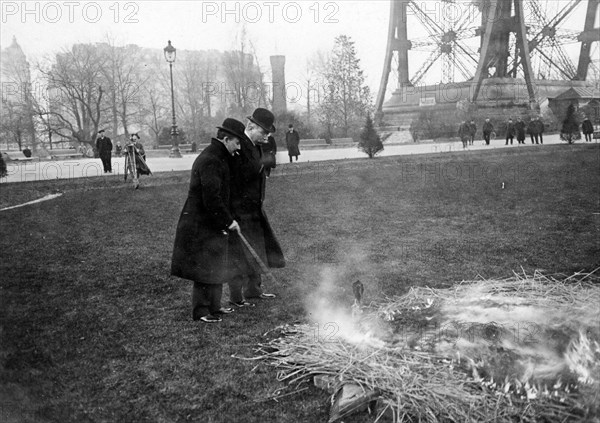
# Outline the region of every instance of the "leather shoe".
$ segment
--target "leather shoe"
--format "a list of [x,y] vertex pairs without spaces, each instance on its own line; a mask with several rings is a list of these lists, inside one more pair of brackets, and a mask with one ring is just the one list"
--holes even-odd
[[242,301],[236,302],[230,301],[230,304],[240,308],[245,307],[253,307],[256,305],[245,300],[240,300]]
[[259,295],[258,298],[263,299],[269,299],[276,298],[276,296],[275,294],[267,293],[263,293]]
[[220,309],[214,312],[213,311],[213,315],[220,315],[229,314],[234,312],[234,309],[230,307],[224,308],[226,307],[221,307]]
[[214,315],[208,315],[200,317],[200,320],[206,323],[215,323],[220,322],[223,320],[219,317]]

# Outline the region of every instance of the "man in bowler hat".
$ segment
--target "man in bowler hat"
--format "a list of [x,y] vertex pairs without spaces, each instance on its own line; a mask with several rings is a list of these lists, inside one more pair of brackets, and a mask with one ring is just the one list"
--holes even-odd
[[299,147],[300,137],[298,132],[294,129],[293,124],[289,123],[288,130],[286,133],[286,146],[287,146],[290,163],[292,163],[292,157],[295,157],[297,161],[300,154]]
[[241,140],[245,139],[243,122],[228,117],[218,129],[217,135],[195,160],[192,169],[188,196],[180,216],[176,232],[171,268],[171,275],[193,281],[192,298],[192,319],[210,323],[220,322],[223,314],[231,313],[234,309],[221,307],[222,287],[229,277],[227,270],[227,258],[231,233],[241,229],[230,211],[230,158],[239,149]]
[[[239,154],[234,155],[232,162],[231,206],[233,216],[240,225],[241,232],[247,239],[249,243],[266,265],[273,268],[280,268],[285,266],[285,260],[279,243],[273,232],[263,208],[266,177],[263,163],[261,145],[266,144],[268,135],[275,132],[274,124],[275,120],[274,115],[268,110],[258,107],[248,119],[245,131],[245,137],[241,139]],[[250,307],[254,305],[246,300],[252,298],[273,299],[276,295],[263,292],[260,270],[253,263],[239,237],[233,235],[230,239],[230,256],[231,278],[229,283],[230,293],[230,303],[238,307]]]
[[102,129],[98,132],[99,136],[96,141],[96,148],[103,165],[104,173],[112,173],[111,160],[112,150],[113,146],[110,138],[105,136],[105,131],[106,130]]

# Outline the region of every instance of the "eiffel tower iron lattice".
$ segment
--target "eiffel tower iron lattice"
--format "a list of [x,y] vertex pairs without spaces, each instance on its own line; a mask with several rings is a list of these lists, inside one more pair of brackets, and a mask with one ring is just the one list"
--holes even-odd
[[[390,75],[395,76],[397,86],[393,95],[402,95],[402,90],[409,91],[426,84],[467,84],[468,100],[474,103],[481,99],[483,85],[492,80],[508,84],[523,81],[530,107],[538,107],[537,83],[546,84],[552,80],[569,81],[584,81],[591,76],[598,78],[600,74],[598,54],[599,29],[594,26],[600,0],[468,0],[443,0],[432,2],[405,0],[391,0],[387,44],[383,71],[376,101],[376,110],[379,115],[385,112],[384,101],[390,90]],[[580,25],[581,29],[566,29],[567,25]],[[428,36],[416,36],[417,27]],[[578,58],[575,47],[580,42]]]

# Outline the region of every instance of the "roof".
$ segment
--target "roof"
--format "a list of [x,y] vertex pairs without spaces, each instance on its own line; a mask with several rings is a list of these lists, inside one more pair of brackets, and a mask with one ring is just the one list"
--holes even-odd
[[553,98],[557,100],[578,99],[600,99],[600,90],[592,87],[572,87]]

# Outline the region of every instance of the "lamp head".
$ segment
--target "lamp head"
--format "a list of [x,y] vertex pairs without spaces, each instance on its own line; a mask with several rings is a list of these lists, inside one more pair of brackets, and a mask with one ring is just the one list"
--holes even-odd
[[172,45],[170,40],[169,39],[167,47],[164,48],[164,54],[165,58],[168,63],[174,63],[176,58],[176,50]]

